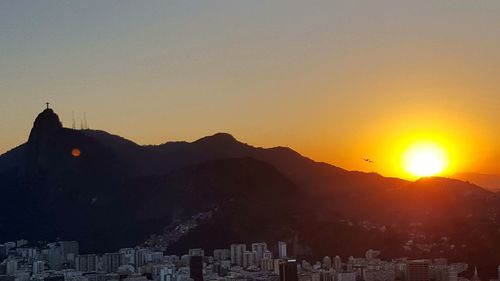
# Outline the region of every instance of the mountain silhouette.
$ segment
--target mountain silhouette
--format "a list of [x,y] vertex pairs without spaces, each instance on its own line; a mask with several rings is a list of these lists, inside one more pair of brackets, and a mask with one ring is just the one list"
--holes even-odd
[[[500,260],[500,234],[499,230],[500,198],[497,194],[463,181],[444,178],[425,178],[412,182],[371,173],[349,171],[326,163],[316,162],[286,147],[262,148],[243,143],[226,133],[220,133],[191,142],[169,142],[159,145],[142,146],[121,137],[97,130],[76,130],[63,127],[56,113],[51,109],[46,109],[36,118],[27,142],[0,156],[0,189],[5,200],[0,206],[0,240],[24,238],[33,240],[74,239],[80,241],[82,250],[88,252],[102,252],[154,241],[150,235],[174,237],[166,250],[177,254],[197,245],[208,250],[235,242],[270,241],[284,240],[289,242],[294,255],[319,257],[336,253],[344,256],[361,255],[369,248],[381,249],[386,256],[447,257],[485,265],[486,270],[494,270],[493,261]],[[189,231],[177,237],[170,231],[180,224],[203,215],[210,214]]]
[[500,192],[500,174],[484,174],[468,172],[463,172],[465,173],[458,173],[453,175],[453,178],[459,179],[464,181],[468,181],[475,184],[479,185],[492,191],[499,192]]

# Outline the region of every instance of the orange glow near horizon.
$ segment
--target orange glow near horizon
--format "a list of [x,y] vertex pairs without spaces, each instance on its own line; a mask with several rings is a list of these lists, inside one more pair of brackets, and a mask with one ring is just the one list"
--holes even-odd
[[[27,141],[35,116],[45,109],[47,100],[65,126],[70,127],[74,114],[78,124],[85,114],[92,128],[112,133],[142,145],[161,144],[170,141],[191,141],[220,132],[230,133],[242,142],[261,147],[286,146],[309,158],[349,170],[369,172],[412,180],[417,177],[401,165],[401,157],[412,144],[430,140],[443,148],[448,158],[448,165],[438,176],[452,177],[459,173],[500,175],[500,128],[499,124],[500,94],[500,36],[492,36],[500,25],[500,1],[460,1],[436,1],[431,5],[422,1],[366,1],[366,6],[354,1],[319,1],[313,5],[306,1],[294,1],[286,6],[270,1],[219,1],[194,7],[187,1],[157,1],[153,4],[145,1],[131,1],[130,5],[90,4],[85,1],[74,1],[48,9],[39,1],[11,1],[0,10],[5,16],[1,17],[2,53],[0,88],[2,99],[0,106],[0,155]],[[89,153],[80,147],[83,159]],[[70,146],[65,153],[72,158]]]
[[[487,171],[486,160],[491,151],[490,140],[485,138],[482,130],[467,119],[438,108],[413,108],[409,107],[396,109],[387,117],[372,118],[371,122],[364,123],[356,131],[357,135],[356,139],[334,144],[325,143],[323,147],[318,146],[318,150],[328,151],[322,157],[327,162],[347,169],[368,172],[374,172],[384,176],[395,177],[412,180],[427,176],[453,177],[457,174],[466,171],[476,170],[480,167]],[[321,159],[321,154],[316,151],[311,151],[305,153],[311,155],[313,159]],[[331,139],[335,138],[335,131],[325,137]],[[329,153],[328,149],[332,150],[332,146],[337,153]],[[362,161],[367,157],[374,162]],[[340,154],[336,151],[345,151]]]

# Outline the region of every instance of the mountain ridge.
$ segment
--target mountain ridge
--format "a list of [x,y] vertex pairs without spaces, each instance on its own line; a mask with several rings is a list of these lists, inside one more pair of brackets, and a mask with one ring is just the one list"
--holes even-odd
[[482,187],[495,192],[499,192],[500,190],[500,174],[488,174],[469,172],[465,172],[461,173],[458,173],[453,175],[452,177],[460,180],[470,182],[478,185]]
[[[0,239],[14,239],[19,234],[31,239],[53,239],[60,237],[80,240],[84,251],[112,250],[146,241],[149,235],[161,233],[164,227],[198,214],[216,210],[211,219],[168,247],[167,251],[182,251],[190,244],[206,243],[208,249],[223,246],[217,236],[236,242],[251,242],[249,233],[258,233],[257,239],[284,240],[293,244],[292,251],[297,255],[324,255],[335,251],[344,255],[358,253],[363,247],[380,248],[389,256],[433,256],[446,255],[453,259],[465,258],[477,262],[484,262],[486,255],[500,258],[500,243],[487,241],[500,241],[496,216],[500,214],[500,196],[468,182],[444,178],[424,178],[413,182],[372,173],[350,171],[305,157],[287,147],[261,148],[242,143],[228,133],[219,133],[190,142],[169,142],[159,145],[142,146],[119,136],[96,130],[75,130],[59,127],[53,112],[45,112],[37,123],[44,126],[35,125],[28,142],[0,156],[0,190],[11,200],[0,207]],[[256,222],[248,225],[240,222],[245,216]],[[270,216],[261,223],[262,229],[258,229],[260,217]],[[328,239],[331,235],[337,235],[341,241]],[[78,149],[81,154],[73,156],[72,149]],[[451,245],[470,245],[463,249]],[[473,236],[480,230],[481,236]],[[414,244],[406,245],[410,239]]]

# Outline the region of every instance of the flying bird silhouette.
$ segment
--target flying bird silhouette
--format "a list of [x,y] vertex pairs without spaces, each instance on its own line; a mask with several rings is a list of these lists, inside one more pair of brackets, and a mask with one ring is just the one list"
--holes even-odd
[[366,158],[364,159],[363,160],[369,163],[374,163],[371,159]]

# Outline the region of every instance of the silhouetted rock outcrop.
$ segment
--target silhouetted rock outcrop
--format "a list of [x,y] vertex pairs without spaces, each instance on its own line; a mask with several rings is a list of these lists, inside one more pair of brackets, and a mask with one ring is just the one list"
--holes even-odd
[[36,117],[32,130],[31,130],[27,144],[27,156],[25,166],[23,170],[25,177],[36,177],[48,169],[52,154],[52,148],[55,146],[56,136],[63,127],[58,117],[51,108],[47,108]]

